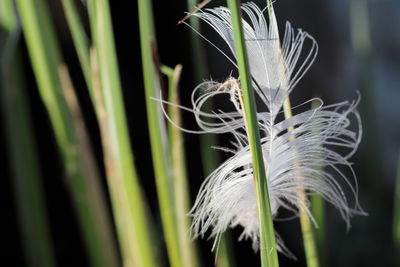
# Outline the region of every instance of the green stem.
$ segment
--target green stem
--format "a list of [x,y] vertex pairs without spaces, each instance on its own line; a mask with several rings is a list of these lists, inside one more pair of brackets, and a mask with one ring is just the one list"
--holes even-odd
[[[187,171],[185,159],[186,157],[184,147],[184,138],[181,130],[169,123],[168,127],[168,131],[171,162],[172,164],[173,179],[171,180],[174,193],[174,201],[176,220],[177,233],[179,237],[179,242],[180,252],[182,259],[183,266],[191,266],[195,267],[199,265],[198,260],[197,251],[194,243],[191,239],[188,230],[190,228],[191,222],[190,217],[186,214],[189,212],[191,203],[190,198],[190,192],[188,184]],[[179,92],[178,94],[180,75],[181,75],[182,65],[178,65],[173,69],[162,65],[161,71],[168,77],[168,102],[179,104]],[[181,125],[181,113],[179,108],[172,105],[168,107],[168,115],[173,121],[179,125]]]
[[115,266],[115,254],[110,253],[113,249],[109,241],[111,233],[109,229],[100,229],[102,225],[97,223],[106,219],[107,212],[99,181],[88,179],[85,172],[86,167],[82,163],[82,156],[79,149],[80,144],[73,123],[73,118],[63,96],[58,70],[62,60],[50,15],[44,0],[17,0],[16,2],[19,13],[34,73],[38,84],[39,92],[48,112],[65,170],[66,174],[66,182],[73,199],[88,255],[92,266],[101,267]]
[[[191,58],[193,63],[192,65],[194,70],[194,79],[196,84],[201,82],[208,74],[205,50],[197,33],[193,31],[190,31]],[[217,145],[217,137],[213,134],[202,134],[200,137],[200,146],[203,171],[204,175],[208,176],[211,172],[217,168],[219,160],[218,153],[211,147]],[[229,232],[225,232],[220,238],[216,264],[217,267],[234,267],[235,263],[232,250],[232,244]],[[199,32],[201,31],[199,18],[193,16],[189,18],[189,25]],[[188,10],[194,9],[198,1],[196,0],[187,0],[187,6]],[[204,107],[207,111],[213,108],[213,104],[211,100],[206,103]]]
[[[317,249],[314,234],[314,230],[311,222],[304,208],[299,208],[299,216],[302,233],[305,252],[307,264],[308,267],[318,267],[319,263]],[[285,119],[291,118],[292,116],[291,106],[289,96],[287,96],[284,102],[283,106]],[[298,197],[300,202],[305,203],[307,197],[304,189],[300,189],[298,193]],[[288,128],[288,131],[292,131],[294,128],[292,126]],[[296,137],[292,136],[291,141]],[[303,179],[300,176],[299,179]]]
[[156,42],[153,18],[151,1],[145,0],[139,0],[138,5],[142,63],[143,74],[145,89],[146,104],[150,139],[153,161],[158,198],[162,222],[169,260],[172,267],[179,267],[183,266],[178,240],[179,238],[177,233],[174,209],[173,193],[169,181],[171,177],[169,153],[167,149],[166,131],[161,111],[158,102],[151,98],[159,98],[160,82],[160,78],[157,74],[153,58],[156,50]]
[[[272,267],[279,266],[276,246],[274,229],[269,199],[267,180],[267,174],[265,169],[256,114],[256,106],[254,93],[252,89],[249,69],[242,25],[240,4],[239,0],[228,0],[228,7],[230,8],[232,16],[232,25],[234,36],[235,51],[239,72],[243,96],[242,103],[243,101],[244,118],[251,152],[253,160],[253,171],[259,218],[260,244],[261,263],[263,267]],[[239,91],[239,96],[241,96]]]
[[102,137],[108,185],[117,226],[118,239],[121,247],[124,267],[133,266],[150,267],[157,266],[157,263],[152,243],[149,222],[144,195],[140,186],[132,152],[124,106],[112,26],[111,14],[108,0],[88,0],[90,23],[94,45],[92,56],[92,76],[93,94]]
[[319,249],[318,248],[319,253],[319,257],[323,263],[324,258],[325,236],[325,204],[324,200],[322,196],[318,194],[314,194],[310,196],[311,208],[311,212],[319,228],[314,230],[315,234],[315,239],[316,245]]
[[[314,229],[316,245],[318,249],[320,262],[323,264],[325,256],[325,202],[324,198],[319,194],[314,194],[310,196],[311,208],[311,212],[318,226],[318,229]],[[313,110],[314,109],[318,106],[318,102],[317,101],[313,101],[311,106]],[[322,170],[322,166],[318,169]]]
[[80,18],[77,9],[73,0],[62,0],[62,2],[67,21],[77,53],[83,73],[85,80],[89,90],[92,100],[94,99],[92,87],[92,81],[90,61],[89,42]]

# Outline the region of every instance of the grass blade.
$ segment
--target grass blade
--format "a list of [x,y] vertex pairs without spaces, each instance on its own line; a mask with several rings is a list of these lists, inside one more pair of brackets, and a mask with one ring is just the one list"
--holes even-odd
[[314,233],[314,238],[318,252],[319,260],[323,265],[325,254],[325,202],[322,196],[318,194],[314,194],[310,196],[310,198],[311,212],[318,226],[318,229],[313,229]]
[[234,43],[242,90],[242,101],[244,113],[244,119],[253,161],[253,171],[258,212],[259,217],[260,245],[261,263],[263,267],[272,267],[279,266],[275,239],[275,235],[270,205],[269,201],[267,180],[264,163],[260,140],[260,136],[256,114],[256,106],[254,93],[252,89],[249,69],[242,25],[240,3],[238,0],[227,0],[228,6],[231,11],[232,19],[232,25],[234,36]]
[[15,22],[13,0],[3,0],[0,5],[0,29],[4,29],[10,33],[0,54],[0,81],[1,99],[7,148],[11,166],[12,179],[19,223],[24,252],[28,265],[34,267],[50,267],[57,266],[50,232],[50,228],[44,194],[39,161],[30,111],[30,107],[27,97],[27,92],[20,54],[18,48],[19,41],[21,36],[20,31]]
[[[185,161],[186,157],[184,149],[184,139],[182,133],[178,128],[171,124],[168,125],[169,146],[170,148],[173,177],[172,181],[172,185],[174,193],[174,202],[176,218],[177,233],[179,237],[179,242],[180,252],[182,259],[183,266],[190,266],[194,267],[198,266],[198,259],[196,247],[188,232],[191,224],[190,217],[186,214],[189,212],[191,203],[188,182],[186,165]],[[182,69],[182,65],[178,65],[173,69],[162,65],[162,71],[168,78],[168,102],[179,104],[179,95],[178,90],[180,77]],[[172,105],[168,107],[168,116],[179,125],[181,124],[181,113],[179,108]]]
[[[318,229],[314,229],[315,238],[316,246],[317,247],[320,261],[323,264],[325,256],[325,201],[321,195],[317,194],[314,194],[310,196],[311,208],[311,212],[314,218],[314,219],[318,226]],[[318,107],[318,103],[317,101],[313,101],[311,106],[312,110]]]
[[[195,31],[190,31],[190,40],[192,64],[192,68],[194,69],[194,79],[196,84],[200,83],[208,74],[205,49],[204,48],[199,37]],[[216,135],[212,134],[202,134],[200,137],[200,146],[203,171],[204,175],[207,176],[218,167],[219,157],[215,150],[211,148],[217,144]],[[230,234],[226,231],[220,238],[216,262],[216,267],[234,267],[235,263],[233,255]],[[191,27],[200,33],[200,20],[195,16],[191,16],[188,21]],[[196,0],[187,0],[187,6],[188,10],[192,9],[196,6],[197,2]],[[204,108],[207,110],[211,110],[213,104],[211,99]]]
[[92,63],[93,93],[95,97],[95,105],[100,126],[104,150],[108,184],[117,225],[117,230],[122,252],[124,266],[137,266],[150,267],[157,266],[156,259],[151,239],[149,223],[143,193],[140,186],[132,152],[125,112],[114,40],[109,2],[105,0],[88,0],[89,14],[94,48],[91,59]]
[[90,208],[96,210],[98,220],[96,223],[98,226],[99,235],[103,237],[103,242],[102,246],[106,249],[102,252],[107,254],[104,257],[110,260],[106,263],[112,266],[118,266],[117,252],[115,248],[116,246],[111,233],[112,229],[112,225],[110,221],[109,215],[103,207],[107,206],[102,197],[103,193],[100,189],[98,182],[100,179],[100,173],[94,157],[83,117],[73,85],[66,65],[62,64],[59,67],[59,72],[64,96],[69,109],[72,115],[74,128],[77,134],[77,141],[78,145],[77,149],[84,167],[83,169],[85,180],[87,184],[87,189],[93,200],[92,204],[98,204]]
[[62,87],[58,71],[62,61],[48,9],[43,0],[36,0],[30,1],[16,0],[33,69],[38,84],[39,92],[47,109],[49,116],[66,173],[66,180],[73,199],[88,255],[92,266],[98,267],[115,266],[116,256],[112,253],[110,229],[101,228],[103,224],[97,223],[102,220],[109,220],[103,215],[107,214],[99,181],[89,179],[86,175],[83,161],[78,148],[80,144],[73,123],[73,118],[63,96]]
[[[314,230],[311,222],[304,208],[299,208],[299,216],[302,233],[304,247],[307,265],[309,267],[319,267],[319,262],[317,248],[314,235]],[[288,95],[284,102],[283,106],[285,119],[288,119],[292,117],[291,105],[290,100]],[[304,201],[307,197],[307,196],[304,190],[299,190],[298,195],[299,201]],[[292,131],[294,128],[292,126],[288,128],[288,131]],[[292,136],[291,139],[294,140],[295,136]],[[301,177],[298,179],[302,179]]]
[[73,42],[76,49],[85,80],[91,96],[92,100],[94,99],[92,87],[92,78],[91,73],[89,43],[88,38],[84,30],[79,14],[75,5],[74,1],[68,0],[62,0],[63,7],[66,18],[72,37]]
[[183,266],[180,254],[174,209],[174,203],[172,189],[169,182],[171,173],[168,166],[170,166],[167,148],[166,130],[158,102],[151,99],[159,97],[158,91],[160,88],[160,78],[157,73],[153,59],[154,53],[156,49],[156,42],[151,2],[146,0],[138,0],[138,6],[142,61],[145,90],[146,104],[149,127],[150,138],[153,161],[158,198],[169,260],[172,267],[178,267]]

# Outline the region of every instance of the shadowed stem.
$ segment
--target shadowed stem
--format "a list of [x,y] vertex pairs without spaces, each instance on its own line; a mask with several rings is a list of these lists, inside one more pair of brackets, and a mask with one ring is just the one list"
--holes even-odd
[[19,46],[21,32],[17,24],[12,0],[1,0],[0,5],[0,31],[7,31],[7,36],[4,43],[0,39],[0,89],[1,107],[6,143],[6,149],[8,153],[8,159],[11,166],[11,180],[13,185],[14,195],[23,250],[26,262],[30,267],[55,267],[56,263],[47,211],[38,151],[35,141],[34,129],[28,97],[27,90]]

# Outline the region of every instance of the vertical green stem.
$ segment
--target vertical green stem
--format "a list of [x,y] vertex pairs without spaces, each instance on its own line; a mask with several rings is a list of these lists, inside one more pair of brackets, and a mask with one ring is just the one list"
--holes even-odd
[[[309,267],[318,267],[319,265],[318,254],[314,234],[314,230],[311,222],[304,208],[299,208],[299,216],[302,233],[304,247],[307,265]],[[291,106],[289,96],[287,96],[284,102],[283,106],[285,119],[291,118],[292,116]],[[300,189],[298,193],[298,197],[300,202],[305,202],[307,197],[304,189]],[[288,131],[292,131],[293,127],[292,126],[288,128]],[[292,140],[295,138],[292,136]],[[299,179],[303,179],[300,176]]]
[[[201,43],[200,39],[196,32],[190,30],[190,39],[192,66],[194,70],[194,79],[196,84],[202,81],[208,74],[206,60],[206,55],[204,47]],[[207,177],[213,170],[217,168],[219,160],[218,154],[211,147],[217,145],[217,139],[215,134],[202,134],[200,137],[200,146],[203,170],[203,172]],[[234,267],[235,265],[232,249],[231,239],[228,231],[221,236],[217,257],[216,264],[217,267]],[[200,33],[200,23],[199,18],[193,16],[189,18],[189,24]],[[187,0],[187,6],[188,10],[194,9],[198,1],[196,0]],[[213,103],[209,100],[205,109],[212,109]]]
[[7,148],[10,160],[13,186],[21,236],[26,260],[29,266],[36,267],[54,267],[56,263],[44,195],[39,160],[30,110],[22,64],[18,48],[20,33],[16,26],[14,14],[13,1],[9,0],[2,0],[0,4],[0,30],[6,29],[9,33],[4,47],[0,44],[0,87],[1,104],[4,121],[4,127],[7,140]]
[[101,267],[115,266],[115,255],[111,254],[112,248],[110,242],[110,229],[100,229],[102,224],[96,222],[108,219],[103,215],[107,213],[99,181],[88,180],[85,171],[86,166],[82,165],[82,157],[79,150],[79,143],[73,123],[73,119],[63,96],[58,69],[61,64],[62,60],[49,12],[47,6],[43,0],[17,0],[16,2],[19,13],[34,73],[38,84],[39,92],[47,109],[65,169],[66,175],[66,181],[73,199],[88,255],[92,266]]
[[143,193],[141,189],[134,161],[126,118],[123,99],[112,26],[111,14],[108,0],[88,0],[89,13],[94,49],[92,55],[92,76],[93,94],[101,131],[105,157],[108,185],[117,226],[118,238],[122,249],[123,265],[127,267],[135,266],[148,267],[158,266],[152,244],[149,223]]
[[[319,194],[314,194],[310,196],[311,208],[311,212],[318,226],[318,229],[314,229],[315,237],[315,241],[320,261],[320,264],[324,265],[325,253],[325,201],[323,197]],[[311,107],[313,109],[317,108],[318,102],[313,100]],[[322,166],[318,168],[322,171]]]
[[159,98],[160,79],[157,75],[153,59],[156,43],[151,1],[143,0],[139,0],[138,5],[140,34],[142,61],[142,66],[144,79],[147,114],[154,170],[161,216],[170,264],[173,267],[179,267],[183,266],[180,254],[174,209],[173,193],[169,182],[171,175],[166,136],[166,130],[163,124],[163,119],[158,102],[151,98]]
[[[184,148],[184,138],[181,130],[171,124],[168,125],[169,146],[170,148],[173,178],[171,181],[174,193],[174,204],[175,208],[177,232],[179,239],[180,254],[181,254],[183,266],[191,266],[195,267],[199,265],[196,247],[194,242],[192,241],[188,232],[191,222],[190,217],[186,214],[189,212],[191,203],[190,200],[190,192],[188,184],[187,172],[185,158],[186,160],[186,154]],[[168,102],[179,104],[179,83],[182,67],[182,65],[177,65],[174,69],[164,66],[161,69],[164,74],[168,77]],[[181,124],[181,113],[179,108],[172,105],[168,107],[168,114],[171,119],[179,125]]]
[[254,93],[252,89],[249,69],[242,25],[240,4],[239,0],[228,0],[228,7],[230,8],[232,16],[232,24],[234,36],[234,41],[237,63],[239,68],[239,72],[243,96],[243,102],[244,118],[251,152],[253,160],[253,171],[259,218],[260,242],[261,263],[263,267],[270,267],[279,266],[277,253],[272,215],[269,200],[267,179],[260,140],[260,135],[256,115],[256,106]]
[[[325,241],[325,205],[324,200],[322,196],[318,194],[314,194],[310,197],[311,205],[311,212],[315,220],[318,225],[318,229],[316,230],[315,231],[315,239],[318,247],[322,249],[324,245]],[[320,257],[322,258],[321,254]]]
[[81,66],[85,80],[89,90],[92,100],[94,98],[92,88],[92,81],[90,61],[89,42],[87,36],[85,32],[80,18],[77,9],[73,0],[62,0],[63,7],[66,17],[67,21],[77,53]]

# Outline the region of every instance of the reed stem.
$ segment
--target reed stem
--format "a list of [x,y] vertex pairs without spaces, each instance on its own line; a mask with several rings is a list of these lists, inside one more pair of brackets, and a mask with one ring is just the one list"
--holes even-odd
[[259,219],[260,243],[261,265],[264,267],[272,267],[279,266],[272,215],[269,199],[267,179],[267,174],[265,168],[260,139],[260,134],[258,126],[258,121],[256,115],[256,106],[254,93],[252,88],[243,31],[242,25],[240,4],[240,0],[228,0],[228,6],[231,11],[232,19],[232,25],[234,37],[234,43],[242,90],[242,96],[239,92],[239,97],[242,98],[242,106],[244,113],[244,119],[251,152],[253,161],[253,172]]
[[91,180],[86,176],[87,170],[80,149],[79,137],[74,125],[73,117],[67,105],[63,95],[62,86],[58,70],[62,63],[62,59],[48,7],[43,0],[34,0],[28,1],[18,0],[16,1],[33,69],[37,82],[40,95],[47,110],[54,133],[66,174],[65,180],[73,199],[85,245],[92,266],[98,267],[115,266],[116,255],[111,252],[112,248],[110,242],[111,229],[101,228],[103,224],[97,223],[108,219],[102,190],[98,180]]
[[[190,31],[191,58],[193,63],[192,66],[194,70],[194,80],[196,84],[200,83],[208,74],[208,71],[206,61],[206,55],[204,47],[201,43],[199,37],[195,31]],[[218,167],[218,163],[220,160],[218,154],[212,147],[218,144],[216,135],[207,133],[200,136],[200,147],[203,170],[204,175],[207,176]],[[235,262],[232,250],[232,244],[229,232],[224,232],[220,238],[218,252],[216,256],[216,267],[235,267]],[[188,20],[191,27],[195,29],[196,31],[201,32],[199,18],[192,16]],[[187,0],[187,6],[188,10],[192,10],[196,5],[198,1],[194,0]],[[213,106],[212,100],[205,102],[204,108],[207,110],[211,110]],[[210,118],[208,122],[212,122]]]
[[92,81],[92,96],[100,127],[108,186],[110,193],[113,211],[117,227],[118,240],[121,248],[124,267],[153,267],[159,265],[154,252],[152,238],[150,230],[150,219],[146,205],[145,197],[139,182],[139,178],[137,173],[129,135],[128,126],[125,111],[114,39],[110,8],[108,0],[89,0],[88,7],[91,31],[94,47],[90,52]]
[[161,78],[157,72],[159,66],[155,66],[155,58],[157,55],[157,49],[152,8],[151,1],[143,0],[138,0],[138,4],[141,50],[143,75],[145,88],[146,105],[149,131],[154,170],[158,199],[166,244],[170,265],[173,267],[183,267],[182,258],[180,254],[179,238],[176,226],[176,217],[174,203],[174,193],[170,183],[172,173],[170,167],[170,161],[166,128],[162,114],[158,102],[153,100],[153,98],[159,98],[159,93],[161,89],[160,80]]
[[[302,233],[306,259],[307,265],[309,267],[319,267],[319,262],[317,249],[314,234],[314,230],[311,222],[309,218],[307,213],[303,207],[299,207],[299,216]],[[289,96],[287,96],[284,102],[283,106],[285,119],[291,118],[292,116],[291,106]],[[298,195],[299,201],[301,203],[307,203],[307,196],[303,188],[298,191]],[[291,125],[288,129],[288,131],[292,131],[294,129]],[[295,136],[291,136],[290,141],[294,140]],[[298,179],[302,179],[301,177]]]

